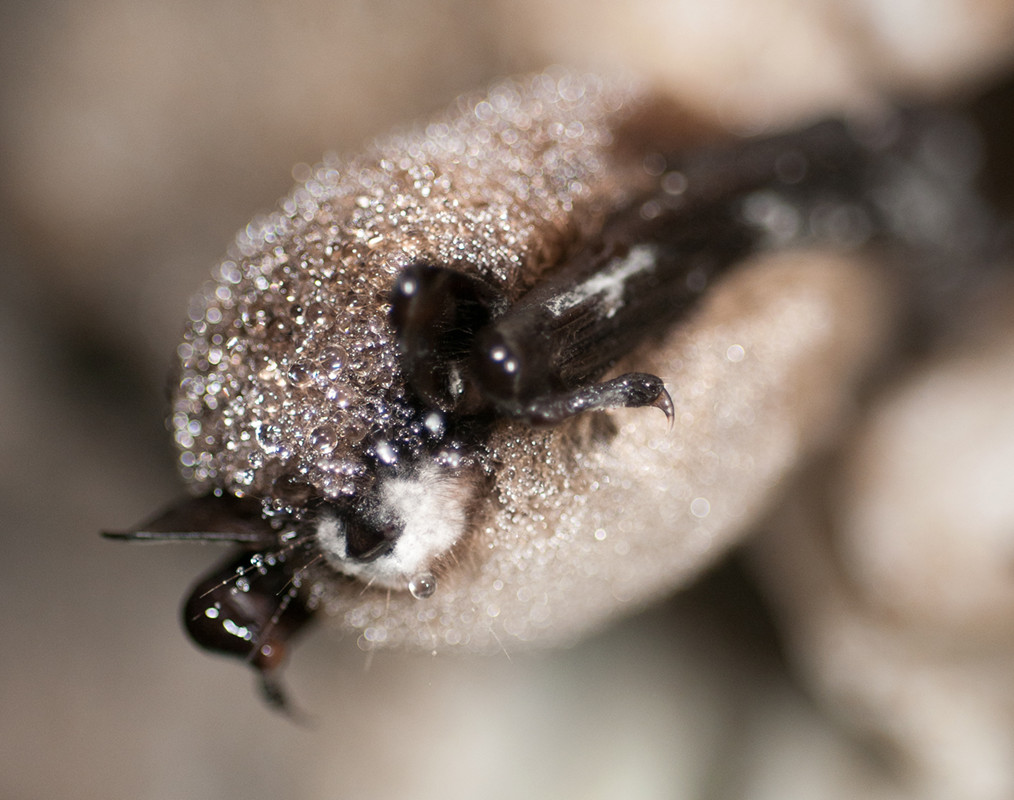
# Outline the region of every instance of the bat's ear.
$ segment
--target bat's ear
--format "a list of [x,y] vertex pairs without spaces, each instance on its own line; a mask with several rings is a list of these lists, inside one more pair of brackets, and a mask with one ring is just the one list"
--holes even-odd
[[210,494],[201,497],[185,499],[166,509],[151,519],[131,530],[118,532],[103,532],[104,537],[123,540],[155,542],[168,541],[213,541],[241,543],[253,547],[268,546],[277,541],[277,532],[262,515],[260,502],[250,498],[239,498],[229,495],[217,496]]
[[102,533],[108,538],[141,542],[202,541],[233,543],[240,545],[195,584],[184,602],[183,623],[190,637],[200,648],[214,653],[240,657],[255,669],[266,700],[277,709],[293,714],[277,677],[286,655],[288,641],[311,622],[314,614],[300,591],[297,577],[307,565],[306,539],[280,546],[279,533],[261,513],[261,504],[254,499],[211,495],[182,500],[131,531]]
[[275,553],[270,563],[260,554],[252,555],[245,549],[230,555],[199,579],[186,598],[182,611],[182,620],[187,632],[195,644],[208,652],[242,658],[257,672],[263,693],[269,703],[280,710],[292,713],[278,678],[278,672],[287,655],[288,641],[312,621],[314,613],[305,603],[296,578],[306,564],[300,559],[290,560],[291,553],[283,551]]
[[500,292],[480,278],[447,268],[423,264],[408,266],[399,274],[391,296],[391,318],[400,348],[402,369],[411,388],[423,399],[436,408],[445,411],[459,409],[467,399],[465,395],[470,386],[467,365],[477,333],[506,306],[506,300]]

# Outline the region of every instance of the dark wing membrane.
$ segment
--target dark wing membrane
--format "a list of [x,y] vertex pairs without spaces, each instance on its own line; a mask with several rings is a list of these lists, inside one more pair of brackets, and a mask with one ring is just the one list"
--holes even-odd
[[[813,243],[847,249],[875,242],[904,253],[909,270],[922,273],[912,285],[937,285],[975,261],[989,261],[999,226],[975,193],[967,158],[939,145],[955,124],[955,116],[931,111],[899,111],[860,121],[833,119],[784,134],[735,140],[650,159],[659,178],[654,186],[608,216],[598,234],[587,239],[508,309],[495,309],[482,282],[437,266],[406,273],[406,283],[419,293],[395,292],[393,306],[409,382],[423,398],[443,409],[467,413],[483,409],[536,424],[554,424],[583,411],[623,406],[670,405],[660,378],[634,372],[603,383],[595,382],[643,340],[662,335],[690,311],[712,281],[757,249]],[[915,298],[913,311],[928,302]]]
[[103,532],[103,536],[113,539],[146,542],[189,541],[223,542],[244,544],[253,547],[264,547],[277,543],[278,533],[262,515],[260,502],[249,498],[237,498],[230,495],[219,496],[207,495],[202,497],[186,499],[174,505],[132,530],[121,532]]
[[[741,140],[661,160],[664,165],[657,186],[607,218],[599,235],[586,243],[479,334],[473,368],[481,393],[503,414],[540,420],[546,408],[559,405],[559,398],[588,386],[646,337],[661,334],[687,313],[714,278],[763,245],[768,232],[762,215],[751,215],[743,206],[751,194],[771,189],[778,193],[777,200],[795,214],[823,203],[864,203],[864,173],[870,155],[842,121],[826,121],[800,132],[771,137]],[[645,404],[631,397],[629,403],[616,398],[580,408]],[[800,228],[796,238],[804,238],[807,232]],[[861,212],[874,217],[874,209]]]

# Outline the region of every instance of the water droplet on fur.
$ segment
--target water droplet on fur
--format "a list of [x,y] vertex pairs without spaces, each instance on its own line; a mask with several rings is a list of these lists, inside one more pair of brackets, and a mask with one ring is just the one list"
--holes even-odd
[[303,362],[297,362],[291,366],[288,372],[288,377],[291,383],[299,388],[307,385],[313,380],[313,373],[307,364]]
[[326,389],[325,394],[326,399],[335,405],[338,409],[346,409],[351,405],[355,398],[355,394],[351,388],[344,384],[340,383],[336,383],[331,385]]
[[316,328],[325,328],[330,324],[332,315],[328,311],[323,305],[318,303],[310,305],[306,310],[305,315],[310,324]]
[[386,465],[394,465],[398,460],[398,450],[390,443],[384,440],[377,442],[374,449],[379,460]]
[[423,573],[413,577],[409,582],[408,587],[412,596],[417,599],[425,599],[430,597],[436,592],[437,584],[435,577],[429,573]]
[[423,424],[430,433],[435,436],[439,436],[444,432],[445,426],[444,416],[439,411],[431,411],[425,418]]
[[343,368],[347,361],[347,356],[345,352],[341,347],[335,346],[329,346],[321,352],[318,362],[329,378],[333,380],[340,375]]
[[338,437],[334,428],[328,425],[324,425],[317,428],[312,432],[310,437],[312,446],[319,452],[325,454],[332,452],[338,444]]

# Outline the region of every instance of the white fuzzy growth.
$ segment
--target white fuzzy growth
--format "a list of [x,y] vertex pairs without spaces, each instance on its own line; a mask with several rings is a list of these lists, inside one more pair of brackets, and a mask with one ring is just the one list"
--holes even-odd
[[403,527],[391,553],[366,564],[346,558],[345,521],[332,512],[325,512],[317,521],[316,537],[326,558],[343,572],[377,585],[403,588],[413,576],[430,570],[434,560],[448,551],[464,534],[466,523],[466,508],[470,494],[470,480],[435,466],[426,466],[411,476],[389,479],[378,488],[382,515],[402,521]]
[[614,259],[606,268],[578,288],[563,294],[546,306],[553,316],[558,316],[594,296],[601,295],[606,317],[612,317],[621,305],[625,281],[630,277],[640,272],[653,268],[657,258],[656,248],[649,245],[640,245],[631,249],[626,257]]

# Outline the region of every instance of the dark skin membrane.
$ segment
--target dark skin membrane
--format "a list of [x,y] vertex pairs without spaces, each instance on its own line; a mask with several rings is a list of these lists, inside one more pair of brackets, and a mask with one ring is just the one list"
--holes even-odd
[[269,705],[293,714],[276,674],[287,654],[287,642],[312,620],[313,614],[302,601],[298,588],[293,582],[295,573],[289,563],[256,567],[251,564],[251,556],[258,562],[262,555],[243,550],[224,559],[194,585],[183,607],[182,618],[185,628],[195,643],[209,651],[237,656],[251,665],[257,672],[262,693]]
[[261,502],[248,498],[209,495],[182,501],[132,531],[102,533],[107,538],[148,543],[188,541],[227,543],[239,546],[194,584],[187,596],[182,611],[183,626],[194,643],[207,651],[242,658],[256,671],[263,696],[270,705],[293,715],[277,675],[287,654],[287,642],[303,630],[314,618],[296,584],[301,570],[311,558],[303,541],[282,542],[279,532],[263,516]]
[[[932,271],[991,260],[1001,227],[971,187],[942,168],[926,145],[948,118],[901,111],[864,128],[836,119],[785,134],[701,146],[676,156],[649,153],[655,184],[607,217],[598,233],[578,243],[559,265],[514,303],[482,279],[445,265],[417,264],[402,270],[391,295],[391,320],[397,335],[402,367],[420,420],[430,409],[441,413],[447,432],[418,451],[424,456],[454,437],[477,449],[495,420],[512,417],[534,425],[555,425],[579,413],[618,407],[659,406],[671,421],[675,411],[660,377],[636,372],[601,381],[615,363],[643,342],[663,336],[691,312],[712,283],[753,251],[822,241],[842,249],[870,245],[901,248],[924,273],[913,285],[942,285]],[[210,496],[185,502],[138,529],[106,536],[133,541],[211,541],[233,543],[241,547],[198,581],[185,603],[184,623],[194,642],[204,649],[245,659],[259,674],[263,691],[272,706],[287,708],[276,677],[288,644],[314,617],[294,583],[315,555],[309,538],[285,545],[256,500]],[[348,557],[366,562],[386,554],[399,532],[370,518],[362,503],[340,510],[349,528]],[[937,230],[919,228],[896,198],[912,185],[945,200]],[[285,552],[290,556],[271,564],[250,557]]]
[[[661,337],[691,311],[710,285],[749,254],[767,247],[821,243],[844,250],[871,245],[903,253],[902,260],[913,265],[912,285],[939,291],[1007,250],[1010,238],[955,161],[953,137],[961,135],[961,118],[931,111],[901,111],[864,123],[827,119],[801,131],[718,144],[671,157],[655,154],[658,184],[608,216],[600,232],[583,243],[555,270],[510,306],[483,280],[441,266],[415,265],[397,280],[392,298],[392,313],[408,382],[425,403],[460,414],[483,414],[520,419],[534,425],[555,425],[576,414],[608,408],[658,406],[672,422],[673,405],[659,377],[635,372],[597,383],[611,367],[643,341]],[[923,314],[935,314],[932,297],[915,299]],[[934,197],[934,202],[919,202],[919,195]]]
[[262,503],[250,498],[238,498],[228,495],[218,496],[209,495],[198,498],[189,498],[164,510],[133,530],[122,532],[102,532],[105,538],[140,542],[196,541],[235,543],[257,548],[277,544],[277,531],[266,522],[262,514]]
[[[598,235],[584,242],[555,270],[512,305],[482,279],[441,266],[418,264],[403,271],[392,294],[392,320],[397,333],[407,380],[423,402],[448,412],[518,418],[534,425],[555,425],[575,414],[615,407],[658,406],[672,420],[673,406],[660,377],[633,372],[598,384],[597,380],[642,341],[661,336],[690,312],[713,281],[763,244],[769,232],[743,211],[743,198],[761,190],[774,192],[787,213],[821,204],[852,204],[873,230],[883,229],[879,212],[865,195],[864,176],[875,153],[838,120],[786,135],[726,144],[671,158],[658,155],[658,180],[653,187],[607,217]],[[792,238],[802,242],[812,234],[803,227]]]

